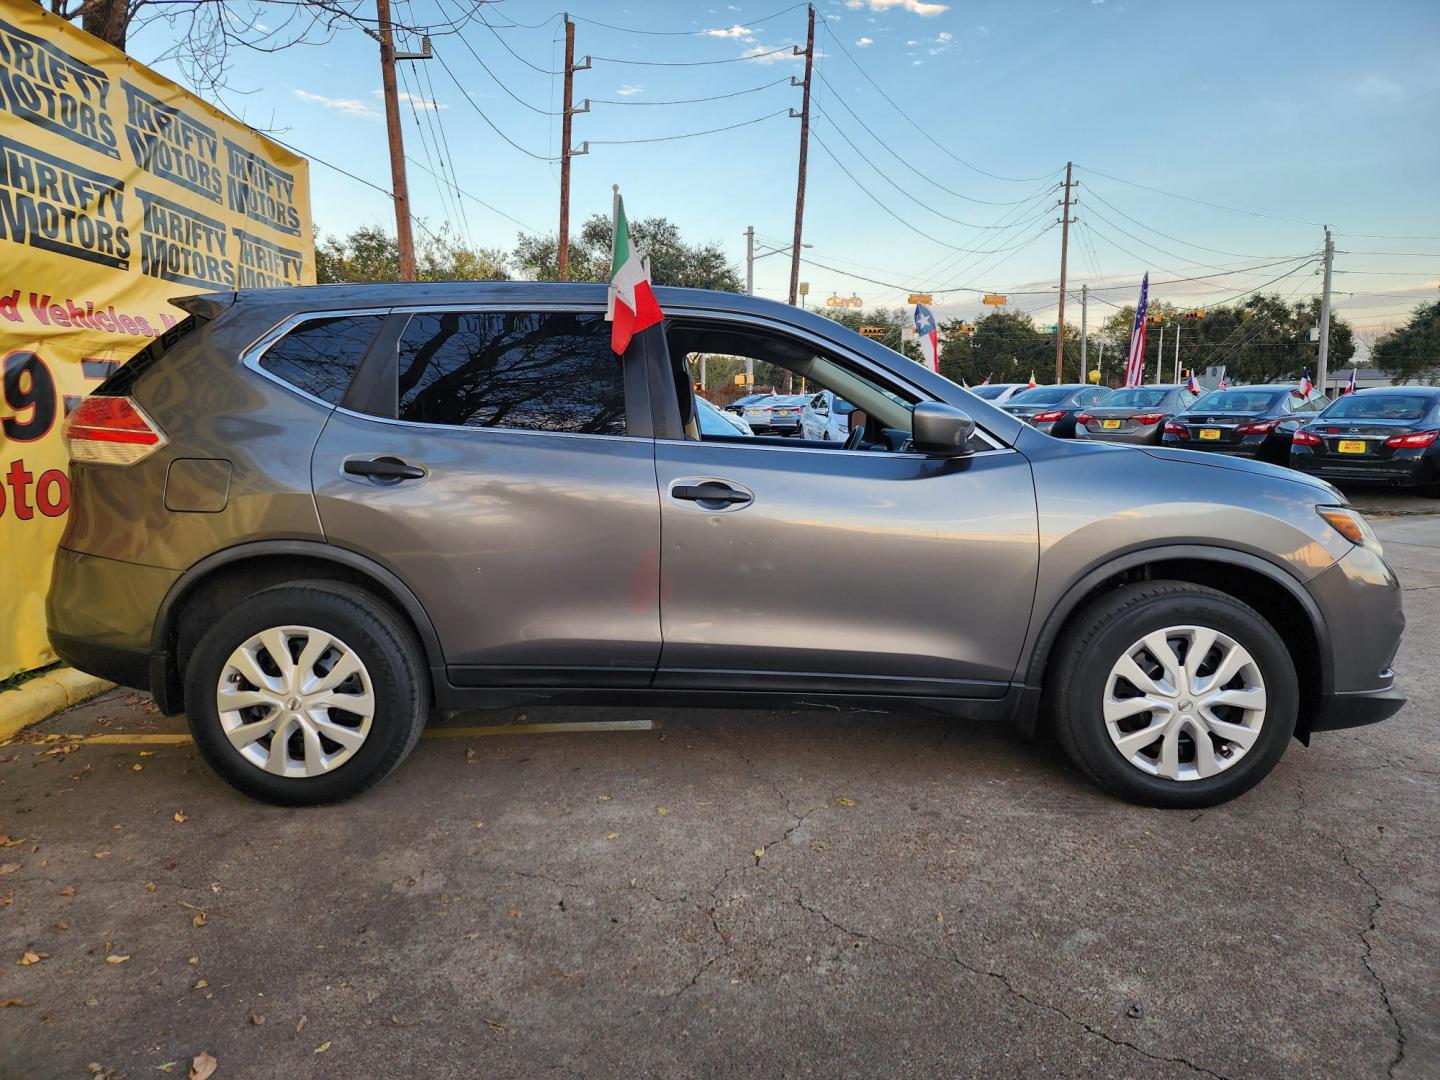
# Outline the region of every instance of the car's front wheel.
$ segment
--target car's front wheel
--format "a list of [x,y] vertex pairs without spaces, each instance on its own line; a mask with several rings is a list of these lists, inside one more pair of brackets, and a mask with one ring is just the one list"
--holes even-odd
[[1278,634],[1259,613],[1229,594],[1176,580],[1134,584],[1100,597],[1076,617],[1057,645],[1049,691],[1057,734],[1069,757],[1104,788],[1132,801],[1160,807],[1183,808],[1209,806],[1234,798],[1259,782],[1276,765],[1295,729],[1299,689],[1293,661]]
[[186,703],[189,726],[203,757],[224,779],[246,794],[277,804],[300,805],[332,802],[357,794],[386,777],[412,750],[427,717],[429,689],[419,647],[408,627],[386,606],[364,590],[330,581],[282,585],[259,592],[224,614],[199,640],[186,667]]

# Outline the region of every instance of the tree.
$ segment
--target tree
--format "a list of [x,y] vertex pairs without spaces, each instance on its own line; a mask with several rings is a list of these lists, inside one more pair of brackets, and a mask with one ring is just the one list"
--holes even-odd
[[1378,341],[1372,353],[1373,362],[1398,382],[1409,382],[1422,378],[1433,385],[1440,365],[1440,300],[1420,305],[1415,309],[1406,325],[1395,330]]
[[[343,282],[379,282],[399,280],[399,255],[397,240],[380,226],[362,226],[343,238],[330,236],[316,242],[317,282],[321,284]],[[497,249],[470,249],[452,235],[447,226],[437,234],[423,230],[416,250],[416,276],[420,281],[444,281],[509,280],[504,253]]]
[[[688,244],[682,239],[676,226],[663,216],[630,221],[631,236],[650,263],[652,281],[657,285],[704,288],[735,292],[743,291],[741,277],[717,244]],[[613,228],[610,217],[595,213],[587,219],[577,235],[572,235],[569,247],[570,280],[597,282],[610,280]],[[558,238],[554,233],[543,236],[519,234],[513,256],[513,263],[528,275],[542,281],[558,281]]]
[[1033,372],[1039,380],[1046,380],[1046,372],[1053,372],[1055,353],[1055,335],[1037,329],[1030,314],[1002,311],[996,311],[974,321],[974,333],[967,335],[959,331],[963,320],[955,319],[942,324],[941,374],[954,381],[977,385],[989,378],[994,383],[1026,382]]
[[883,336],[875,338],[878,342],[914,361],[921,362],[922,354],[918,342],[911,338],[904,338],[903,329],[910,324],[910,316],[905,309],[877,308],[864,313],[855,309],[843,308],[833,309],[829,308],[817,309],[819,313],[849,328],[858,332],[861,326],[873,327],[877,326],[885,328]]

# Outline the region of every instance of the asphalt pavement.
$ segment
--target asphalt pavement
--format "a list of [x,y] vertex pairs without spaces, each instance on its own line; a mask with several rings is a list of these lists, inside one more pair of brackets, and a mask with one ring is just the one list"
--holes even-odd
[[[208,772],[175,720],[157,716],[147,697],[121,690],[48,721],[0,752],[0,1077],[185,1076],[198,1054],[216,1059],[215,1078],[646,1076],[1433,1077],[1440,1074],[1440,690],[1433,630],[1440,618],[1440,501],[1359,492],[1403,581],[1410,627],[1397,665],[1412,701],[1393,721],[1292,745],[1271,777],[1238,801],[1204,812],[1159,812],[1105,797],[1050,748],[919,712],[526,709],[464,716],[435,729],[394,777],[356,801],[321,809],[280,809],[245,800]],[[531,725],[600,720],[613,730],[536,730]]]

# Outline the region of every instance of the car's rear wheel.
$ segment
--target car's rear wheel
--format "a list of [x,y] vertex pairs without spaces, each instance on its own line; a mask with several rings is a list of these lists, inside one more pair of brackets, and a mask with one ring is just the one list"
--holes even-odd
[[386,606],[364,591],[338,582],[294,583],[267,589],[238,604],[203,635],[188,660],[185,701],[190,727],[202,755],[224,779],[245,793],[266,801],[289,805],[320,804],[354,796],[387,776],[412,750],[427,717],[429,690],[419,648],[408,628]]
[[1230,595],[1186,582],[1159,581],[1135,584],[1102,596],[1077,615],[1057,645],[1049,692],[1058,738],[1071,759],[1105,789],[1130,800],[1154,806],[1179,808],[1209,806],[1231,799],[1252,787],[1275,767],[1295,729],[1299,690],[1293,662],[1278,634],[1259,613]]

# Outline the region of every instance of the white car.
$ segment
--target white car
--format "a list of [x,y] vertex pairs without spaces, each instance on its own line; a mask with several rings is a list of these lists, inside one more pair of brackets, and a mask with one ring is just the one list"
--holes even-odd
[[970,392],[998,406],[1008,401],[1015,395],[1024,391],[1029,388],[1028,384],[1021,383],[1009,384],[992,384],[988,383],[968,388]]
[[702,436],[740,436],[753,437],[754,433],[749,424],[741,417],[721,409],[705,399],[696,395],[694,399],[697,407],[697,420]]
[[820,441],[843,442],[850,436],[849,419],[855,409],[854,405],[828,391],[822,391],[809,400],[801,414],[800,434],[803,439]]

